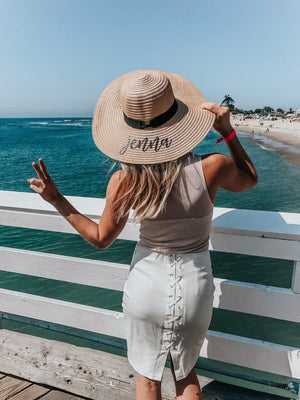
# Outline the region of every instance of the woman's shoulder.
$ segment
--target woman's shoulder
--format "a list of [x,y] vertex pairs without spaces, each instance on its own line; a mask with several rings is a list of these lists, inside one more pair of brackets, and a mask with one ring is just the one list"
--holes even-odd
[[216,169],[216,170],[223,166],[227,161],[227,160],[231,160],[226,156],[220,153],[197,154],[191,152],[190,154],[189,152],[189,157],[186,158],[184,164],[188,165],[197,163],[202,164],[203,167],[208,166],[211,168]]
[[221,153],[210,153],[201,156],[203,167],[208,167],[217,171],[218,170],[226,165],[230,159],[230,158],[225,155]]
[[107,186],[107,195],[109,195],[115,192],[116,188],[118,188],[123,177],[124,177],[124,173],[123,170],[118,170],[114,172],[110,178],[109,182]]

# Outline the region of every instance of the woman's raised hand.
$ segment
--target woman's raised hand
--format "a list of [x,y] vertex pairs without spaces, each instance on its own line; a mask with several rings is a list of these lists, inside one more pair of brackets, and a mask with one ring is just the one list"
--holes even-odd
[[38,175],[38,179],[36,178],[31,178],[27,180],[30,184],[30,188],[39,194],[46,201],[50,203],[54,202],[61,196],[58,190],[47,171],[46,167],[42,159],[39,159],[39,165],[33,161],[32,165]]
[[212,112],[216,115],[216,118],[214,123],[213,128],[218,132],[224,137],[228,137],[231,133],[233,129],[230,122],[230,112],[228,107],[226,107],[222,106],[217,103],[207,102],[208,103],[203,103],[199,106],[202,108]]

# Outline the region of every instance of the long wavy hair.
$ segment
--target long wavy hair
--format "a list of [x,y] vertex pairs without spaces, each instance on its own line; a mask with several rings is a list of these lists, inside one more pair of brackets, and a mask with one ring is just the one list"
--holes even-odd
[[174,183],[180,172],[182,164],[182,158],[173,161],[165,162],[158,164],[146,164],[148,165],[120,163],[123,173],[121,178],[114,192],[117,194],[114,199],[112,205],[117,221],[126,216],[131,209],[134,209],[133,218],[134,222],[139,222],[143,219],[148,218],[155,218],[165,208],[167,199],[170,193]]

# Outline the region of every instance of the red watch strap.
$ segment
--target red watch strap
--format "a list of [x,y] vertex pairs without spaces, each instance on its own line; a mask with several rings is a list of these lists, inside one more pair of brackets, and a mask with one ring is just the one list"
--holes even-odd
[[219,143],[224,140],[226,142],[227,142],[231,141],[234,137],[235,135],[236,137],[236,132],[234,129],[229,136],[225,138],[222,137],[222,138],[217,139],[216,143]]

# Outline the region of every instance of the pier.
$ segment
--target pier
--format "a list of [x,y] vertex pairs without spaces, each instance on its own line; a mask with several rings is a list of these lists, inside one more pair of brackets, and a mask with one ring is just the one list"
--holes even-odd
[[[4,382],[19,378],[23,388],[9,397],[0,394],[0,400],[19,399],[67,400],[85,398],[97,400],[134,399],[136,373],[130,366],[125,356],[22,333],[5,329],[0,329],[0,390]],[[293,276],[290,288],[286,288],[215,278],[214,308],[300,323],[300,214],[223,208],[215,207],[210,242],[210,251],[259,256],[293,261]],[[95,334],[108,335],[107,346],[116,338],[115,346],[126,351],[119,339],[125,339],[125,326],[122,312],[115,311],[0,288],[0,320],[27,321],[38,327],[56,330],[66,333],[71,329],[83,330],[87,338]],[[252,382],[251,388],[257,391],[256,399],[273,399],[272,395],[282,398],[299,399],[300,365],[300,349],[275,343],[209,330],[199,356],[206,358],[287,377],[289,383],[283,388],[269,382]],[[122,291],[129,269],[129,265],[18,249],[16,244],[16,248],[0,247],[0,269],[4,271],[94,287]],[[53,208],[36,194],[19,192],[0,191],[0,225],[74,234],[78,234]],[[105,201],[101,199],[66,196],[80,212],[98,223]],[[204,399],[250,399],[249,395],[231,397],[226,392],[226,384],[222,398],[222,388],[209,377],[199,376],[200,385],[204,388]],[[165,368],[162,384],[164,399],[174,399],[174,386],[169,368]],[[123,240],[138,241],[138,226],[129,220],[119,238]],[[19,397],[25,389],[46,391],[36,397]],[[245,378],[234,377],[237,390],[247,386]],[[268,397],[263,397],[263,393],[268,393]]]

